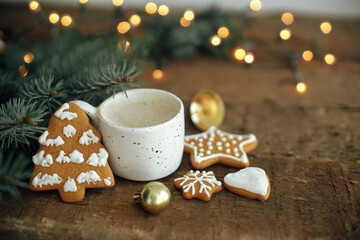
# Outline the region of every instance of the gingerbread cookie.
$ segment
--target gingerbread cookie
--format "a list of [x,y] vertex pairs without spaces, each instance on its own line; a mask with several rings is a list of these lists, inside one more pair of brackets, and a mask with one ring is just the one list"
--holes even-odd
[[174,186],[179,189],[183,191],[183,198],[188,199],[196,198],[205,201],[209,201],[213,193],[216,193],[222,190],[222,186],[221,182],[216,180],[214,173],[211,171],[208,172],[204,171],[201,172],[199,171],[194,172],[192,169],[187,174],[182,177],[178,178],[174,180]]
[[240,195],[244,196],[251,199],[257,199],[261,201],[264,201],[268,199],[270,194],[270,183],[269,178],[263,169],[256,167],[247,167],[249,168],[242,169],[237,172],[227,174],[224,179],[224,187],[231,192]]
[[64,202],[77,202],[83,200],[86,188],[108,188],[114,186],[114,177],[107,160],[109,155],[104,146],[100,143],[101,139],[100,133],[90,124],[87,116],[79,106],[73,103],[64,103],[53,115],[50,120],[48,128],[39,138],[39,142],[40,146],[38,152],[34,155],[32,159],[35,166],[30,182],[30,189],[36,191],[53,190],[55,189],[59,191],[61,198]]
[[203,169],[217,163],[221,163],[228,166],[239,168],[244,168],[249,166],[249,161],[246,153],[247,153],[255,149],[258,144],[258,142],[254,134],[244,135],[239,135],[227,133],[220,130],[213,126],[203,133],[199,134],[185,136],[184,152],[190,153],[191,164],[195,169]]

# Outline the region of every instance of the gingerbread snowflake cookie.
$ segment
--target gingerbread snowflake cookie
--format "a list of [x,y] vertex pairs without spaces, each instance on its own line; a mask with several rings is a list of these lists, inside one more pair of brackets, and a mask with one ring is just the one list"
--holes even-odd
[[185,137],[184,151],[190,153],[190,157],[192,166],[197,169],[203,169],[217,163],[221,163],[228,166],[240,168],[244,168],[249,166],[249,161],[246,153],[247,153],[255,149],[258,144],[257,139],[254,134],[244,135],[231,134],[220,130],[213,126],[201,134],[189,135]]
[[34,155],[32,159],[35,166],[30,182],[30,189],[36,191],[54,190],[55,189],[59,191],[61,198],[64,202],[76,202],[80,201],[85,197],[85,188],[108,188],[114,186],[114,177],[107,160],[109,155],[105,148],[101,143],[101,135],[89,122],[88,118],[82,109],[74,103],[64,103],[53,115],[50,120],[48,128],[39,138],[39,142],[40,146],[38,152]]
[[268,199],[270,194],[270,183],[269,178],[263,169],[256,167],[247,167],[249,168],[242,169],[237,172],[227,174],[224,179],[224,187],[231,192],[240,195],[244,196],[251,199],[257,199],[261,201],[264,201]]
[[211,171],[205,172],[207,171],[201,171],[203,172],[198,171],[194,172],[195,171],[191,170],[182,177],[178,178],[174,180],[174,186],[179,189],[183,191],[183,198],[188,199],[196,198],[205,201],[209,201],[213,193],[216,193],[222,190],[222,186],[221,182],[217,180],[213,172]]

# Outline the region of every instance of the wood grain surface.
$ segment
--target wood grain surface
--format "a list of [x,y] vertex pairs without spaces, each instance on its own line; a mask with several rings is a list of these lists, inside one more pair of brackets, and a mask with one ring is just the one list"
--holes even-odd
[[[173,174],[160,180],[170,188],[172,199],[169,208],[159,215],[150,215],[133,203],[132,196],[146,183],[129,181],[116,177],[116,186],[111,189],[87,189],[84,201],[76,204],[63,203],[56,191],[40,192],[22,191],[22,200],[7,199],[0,204],[0,239],[360,239],[360,44],[360,33],[359,22],[336,20],[331,35],[323,40],[321,47],[324,51],[334,52],[339,61],[333,66],[328,66],[318,60],[309,64],[298,63],[308,87],[306,94],[298,95],[294,89],[294,79],[292,73],[285,69],[252,69],[235,62],[216,59],[206,56],[198,56],[184,60],[165,60],[163,81],[156,82],[151,79],[152,66],[147,67],[140,78],[144,87],[160,88],[174,93],[182,99],[186,109],[186,135],[200,132],[189,122],[188,109],[192,97],[201,89],[213,89],[223,97],[226,108],[225,121],[220,128],[225,131],[241,134],[254,133],[259,140],[259,147],[249,155],[250,165],[263,168],[271,180],[271,193],[267,202],[247,199],[224,190],[214,195],[209,202],[182,199],[182,192],[174,188],[172,181],[191,169],[189,155],[185,153],[180,168]],[[308,47],[308,41],[317,30],[320,19],[296,19],[292,28],[298,35],[285,44],[300,50]],[[255,49],[256,65],[260,66],[282,64],[267,50]],[[273,47],[277,32],[255,25],[247,35],[262,37]],[[217,178],[222,181],[226,174],[237,169],[219,165],[206,168],[215,172]],[[277,26],[278,18],[256,20]]]

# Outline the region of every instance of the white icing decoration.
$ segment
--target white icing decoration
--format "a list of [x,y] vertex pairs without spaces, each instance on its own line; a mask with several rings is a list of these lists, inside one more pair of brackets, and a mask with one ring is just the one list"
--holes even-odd
[[35,165],[39,165],[44,167],[48,167],[53,163],[53,159],[51,155],[49,154],[47,154],[44,158],[44,154],[45,152],[46,151],[42,150],[32,157],[32,160]]
[[51,175],[46,174],[42,175],[40,172],[32,181],[32,185],[36,187],[38,186],[42,187],[44,185],[51,185],[58,184],[62,182],[62,180],[59,176],[59,175],[55,173]]
[[66,137],[73,137],[75,135],[76,131],[76,130],[72,125],[68,125],[63,128],[63,132]]
[[106,161],[109,155],[107,151],[103,148],[100,148],[99,151],[99,153],[92,153],[88,159],[87,162],[88,165],[95,166],[104,166],[106,165]]
[[211,152],[212,151],[208,150],[207,149],[206,154],[210,155],[208,154],[211,154]]
[[189,138],[185,138],[186,141],[189,141]]
[[105,179],[103,179],[105,184],[105,185],[110,186],[111,184],[111,178],[109,177]]
[[65,143],[61,137],[59,136],[54,139],[46,139],[49,134],[50,133],[46,130],[39,138],[38,140],[40,144],[47,146],[54,146],[52,145],[58,146],[63,145]]
[[232,151],[230,149],[226,149],[226,153],[230,153]]
[[79,142],[80,144],[84,145],[88,145],[92,143],[97,143],[99,142],[99,138],[95,135],[94,134],[92,130],[90,128],[88,131],[84,132],[82,136],[80,137]]
[[[213,126],[208,129],[206,133],[211,135],[217,133],[219,136],[221,132],[225,136],[230,139],[231,135],[233,139],[231,143],[234,145],[239,144],[238,148],[234,148],[235,154],[219,152],[214,152],[213,154],[205,156],[201,156],[198,147],[191,143],[193,142],[187,143],[191,141],[202,134],[198,134],[186,136],[189,140],[184,143],[186,147],[193,149],[194,153],[194,161],[198,163],[211,159],[219,157],[224,157],[228,158],[245,163],[249,163],[246,152],[244,151],[243,147],[251,143],[256,142],[256,137],[254,134],[244,135],[240,135],[227,133],[220,130]],[[221,141],[217,141],[215,147],[218,151],[222,151],[223,149]],[[208,143],[210,139],[208,141],[204,141],[204,144],[207,145],[209,150],[213,150],[214,146]],[[248,138],[244,141],[240,142],[237,139],[245,140],[243,138]],[[240,150],[241,153],[237,152]]]
[[95,183],[97,181],[101,181],[101,180],[99,176],[94,170],[91,170],[87,172],[83,172],[79,174],[77,178],[77,182],[80,184],[86,182],[89,184],[91,183]]
[[231,146],[229,145],[231,144],[227,142],[225,145],[227,147]]
[[65,183],[63,187],[64,191],[67,192],[75,192],[77,191],[77,187],[74,179],[73,179],[69,177],[68,176],[68,180]]
[[[210,196],[208,190],[211,190],[211,187],[215,187],[215,185],[221,186],[221,182],[216,179],[212,171],[207,172],[203,170],[201,174],[200,171],[193,172],[195,171],[191,170],[190,169],[190,174],[176,179],[174,181],[180,180],[184,180],[180,183],[180,186],[183,186],[184,192],[188,192],[191,188],[193,196],[195,193],[195,183],[200,183],[200,187],[199,192],[200,194],[204,190],[207,196]],[[210,186],[204,183],[207,183],[211,185],[212,186]],[[185,182],[189,181],[187,184]],[[195,181],[190,181],[193,180]]]
[[203,138],[201,138],[200,137],[199,142],[203,142]]
[[236,188],[240,188],[250,192],[258,194],[264,196],[267,194],[269,183],[268,179],[264,170],[260,168],[256,167],[248,167],[236,172],[227,174],[224,178],[224,182],[228,185]]
[[208,140],[207,145],[211,146],[209,145],[212,145],[212,143],[213,142],[209,141]]
[[193,142],[191,142],[191,145],[195,145],[195,143]]
[[227,140],[224,136],[223,138],[222,136],[221,141],[226,142]]
[[203,143],[199,143],[198,145],[199,147],[203,147]]
[[78,151],[79,150],[74,150],[73,152],[69,154],[69,156],[71,160],[71,162],[76,163],[82,163],[84,160],[83,154]]
[[54,115],[62,120],[67,119],[67,120],[71,120],[77,117],[77,114],[73,112],[66,111],[64,110],[68,110],[70,107],[68,103],[66,103],[62,105],[58,111],[56,111]]
[[70,163],[71,159],[69,157],[65,156],[65,153],[62,149],[59,153],[58,157],[55,159],[56,162],[61,163]]
[[199,155],[200,157],[204,156],[204,155],[202,151]]
[[199,149],[200,152],[204,152],[204,149],[202,148]]

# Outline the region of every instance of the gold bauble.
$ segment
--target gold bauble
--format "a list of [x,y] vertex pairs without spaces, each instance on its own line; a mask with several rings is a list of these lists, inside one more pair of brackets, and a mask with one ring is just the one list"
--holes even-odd
[[142,190],[138,193],[134,195],[134,200],[138,201],[140,203],[144,210],[154,214],[158,214],[166,209],[170,203],[171,198],[171,194],[169,190],[163,183],[159,182],[151,182],[147,184],[146,184]]
[[223,121],[225,113],[225,109],[224,104],[222,99],[216,92],[209,90],[203,90],[196,94],[192,100],[190,106],[190,115],[191,119],[195,126],[201,130],[206,131],[212,126],[218,127]]

